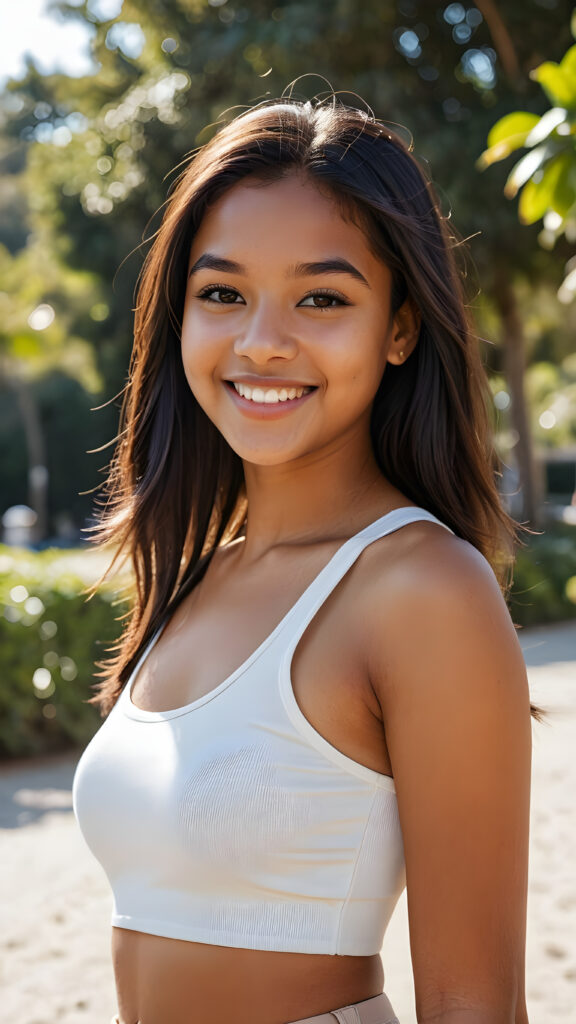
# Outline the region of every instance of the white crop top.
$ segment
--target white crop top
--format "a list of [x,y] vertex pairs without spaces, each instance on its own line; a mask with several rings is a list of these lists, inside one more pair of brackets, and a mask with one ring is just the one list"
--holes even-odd
[[414,521],[429,520],[451,529],[422,507],[407,507],[389,512],[344,543],[267,638],[240,667],[212,691],[184,707],[160,712],[140,710],[130,700],[135,675],[162,630],[153,637],[109,715],[82,754],[73,781],[73,807],[84,838],[108,876],[114,894],[112,925],[165,937],[233,947],[317,954],[370,955],[380,952],[386,926],[405,884],[403,846],[393,780],[347,757],[319,734],[302,714],[291,687],[290,669],[293,652],[313,616],[368,544]]

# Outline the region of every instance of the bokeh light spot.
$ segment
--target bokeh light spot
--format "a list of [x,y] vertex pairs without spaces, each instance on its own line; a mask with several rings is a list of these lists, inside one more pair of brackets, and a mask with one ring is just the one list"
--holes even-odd
[[449,24],[455,26],[464,20],[466,16],[466,11],[464,7],[461,3],[451,3],[445,8],[443,15],[445,21]]
[[59,147],[65,147],[72,141],[72,133],[67,125],[60,125],[54,129],[52,136],[52,144]]
[[43,302],[35,308],[28,318],[28,324],[34,331],[42,331],[51,325],[55,318],[55,312],[52,306]]
[[48,640],[53,638],[56,634],[58,630],[58,627],[55,621],[47,620],[41,624],[40,629],[40,635],[43,640]]
[[142,54],[146,41],[145,35],[140,25],[135,23],[117,22],[112,25],[107,34],[105,44],[109,50],[120,49],[125,56],[132,59],[137,59]]
[[25,610],[29,615],[36,616],[42,615],[45,610],[45,607],[41,599],[35,596],[32,596],[27,599],[24,606]]
[[497,409],[501,410],[505,410],[510,406],[511,400],[509,393],[504,390],[499,390],[494,396],[493,400],[495,405]]
[[541,414],[539,418],[539,422],[540,426],[544,429],[551,429],[555,426],[557,421],[554,413],[550,410],[546,410]]
[[70,681],[76,678],[78,674],[78,670],[76,664],[72,658],[63,656],[65,657],[60,658],[60,670],[62,678],[67,681]]
[[46,691],[50,686],[52,682],[52,676],[50,671],[44,667],[40,667],[35,670],[32,679],[35,689],[39,691]]
[[107,303],[101,302],[93,305],[90,310],[90,318],[96,322],[103,322],[108,318],[110,311],[109,307]]

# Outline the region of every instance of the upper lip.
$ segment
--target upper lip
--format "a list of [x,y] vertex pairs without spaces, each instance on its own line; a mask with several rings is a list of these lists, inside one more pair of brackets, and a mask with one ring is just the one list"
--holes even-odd
[[225,378],[228,383],[240,383],[245,384],[251,387],[259,387],[264,388],[268,387],[277,388],[302,387],[316,387],[317,385],[291,379],[284,379],[260,377],[248,374],[239,374]]

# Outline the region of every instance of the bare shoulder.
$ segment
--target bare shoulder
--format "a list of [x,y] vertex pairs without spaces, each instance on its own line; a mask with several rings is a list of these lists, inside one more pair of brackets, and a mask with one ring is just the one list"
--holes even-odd
[[[367,632],[367,647],[370,652],[370,678],[381,702],[388,703],[401,677],[404,686],[417,685],[419,675],[427,676],[426,691],[433,692],[442,682],[432,667],[453,663],[455,673],[481,655],[484,663],[488,657],[499,663],[502,673],[508,668],[525,683],[524,662],[512,620],[495,574],[487,559],[471,544],[436,524],[424,521],[411,524],[388,537],[395,542],[386,548],[376,543],[367,568],[363,607]],[[473,686],[478,675],[468,669],[459,683],[459,687]]]
[[481,582],[494,592],[501,593],[492,568],[480,551],[467,541],[460,538],[439,524],[425,520],[408,524],[382,539],[391,541],[387,551],[376,541],[372,546],[373,553],[371,583],[377,594],[378,582],[382,584],[381,598],[385,598],[392,584],[397,597],[403,590],[412,598],[415,591],[427,596],[431,590],[439,591],[441,586],[448,595],[450,585],[459,586]]

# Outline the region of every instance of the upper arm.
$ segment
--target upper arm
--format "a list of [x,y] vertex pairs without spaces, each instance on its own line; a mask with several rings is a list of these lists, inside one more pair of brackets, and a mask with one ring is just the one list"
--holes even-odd
[[506,605],[489,564],[470,544],[436,530],[426,545],[418,544],[380,600],[374,602],[371,678],[382,707],[386,736],[394,774],[405,849],[411,945],[419,1020],[427,1020],[447,1008],[491,1006],[503,1014],[485,1020],[514,1021],[515,1006],[522,1020],[531,739],[529,698],[524,660]]

